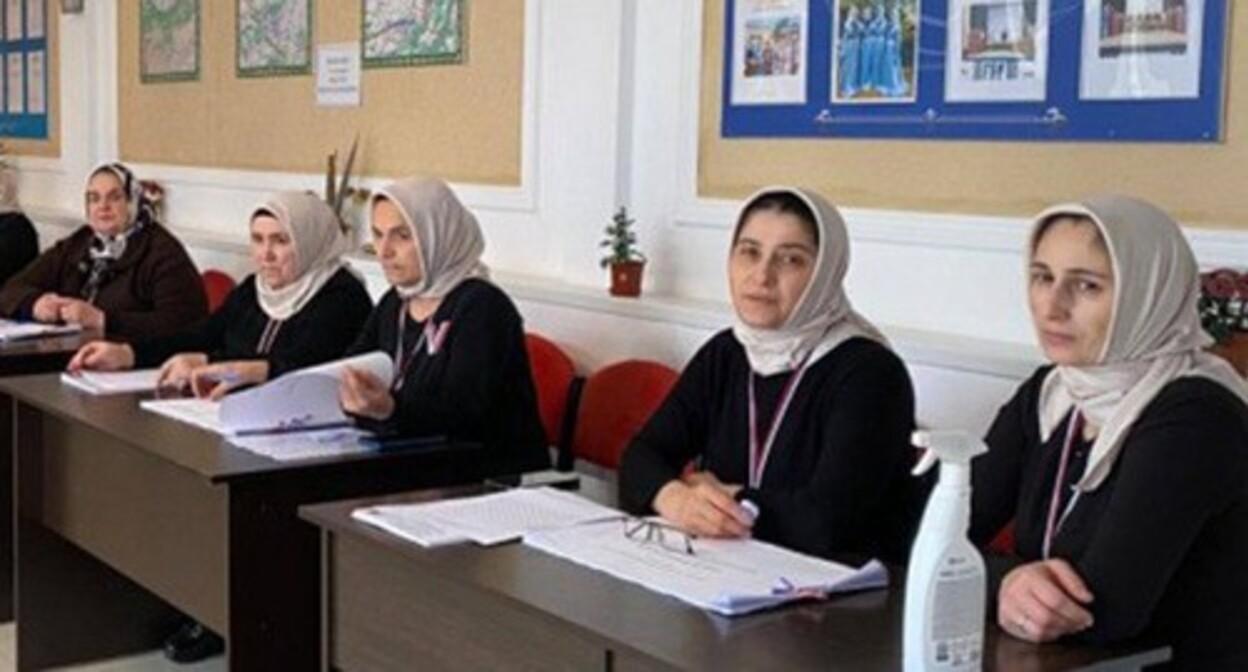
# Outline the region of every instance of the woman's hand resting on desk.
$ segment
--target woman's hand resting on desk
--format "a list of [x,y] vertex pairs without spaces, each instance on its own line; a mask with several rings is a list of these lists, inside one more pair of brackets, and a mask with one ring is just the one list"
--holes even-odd
[[207,356],[202,353],[182,353],[169,358],[160,368],[158,375],[158,387],[164,389],[174,389],[179,390],[187,388],[191,381],[191,374],[197,368],[207,365],[208,361]]
[[54,323],[59,322],[61,314],[61,307],[68,299],[52,292],[48,292],[41,295],[35,302],[32,307],[32,317],[35,321],[43,323]]
[[135,354],[130,345],[103,341],[95,341],[85,345],[78,350],[68,364],[67,370],[72,373],[76,373],[86,370],[111,371],[125,370],[133,368],[135,364]]
[[1051,559],[1022,565],[1009,572],[1002,581],[999,593],[998,622],[1002,628],[1017,638],[1037,643],[1053,641],[1063,636],[1084,630],[1093,625],[1093,616],[1086,606],[1092,602],[1093,596],[1077,573],[1064,559]]
[[754,518],[733,498],[740,487],[723,484],[711,472],[698,472],[679,480],[671,480],[661,488],[655,497],[653,507],[660,515],[691,534],[708,537],[744,537],[749,535]]
[[343,408],[347,413],[377,420],[387,420],[395,411],[395,401],[388,386],[370,373],[348,367],[343,374],[340,390],[340,400]]
[[242,386],[260,384],[268,380],[269,374],[269,363],[264,360],[245,360],[215,363],[197,367],[190,371],[190,387],[196,397],[205,398],[215,401],[219,400],[232,390]]
[[103,311],[87,302],[79,299],[69,298],[62,298],[59,307],[59,320],[67,324],[78,324],[85,328],[103,330],[105,326],[106,318]]

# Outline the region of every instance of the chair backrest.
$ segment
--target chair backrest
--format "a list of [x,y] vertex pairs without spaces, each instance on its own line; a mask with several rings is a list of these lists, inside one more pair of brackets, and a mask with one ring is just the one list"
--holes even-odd
[[613,364],[593,373],[585,382],[579,403],[572,447],[575,456],[610,469],[617,468],[623,451],[628,443],[665,399],[679,376],[678,371],[657,362],[638,360],[628,360]]
[[576,375],[573,361],[557,344],[542,336],[526,332],[525,340],[534,386],[536,391],[539,415],[545,432],[548,446],[561,446],[566,440],[563,431],[571,388]]
[[235,288],[236,284],[232,277],[220,270],[209,269],[202,272],[201,277],[204,289],[207,296],[209,312],[215,312],[224,302],[229,293]]

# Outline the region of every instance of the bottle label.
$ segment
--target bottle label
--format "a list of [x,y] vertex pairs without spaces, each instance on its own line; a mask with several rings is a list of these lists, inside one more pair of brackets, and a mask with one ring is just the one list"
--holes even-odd
[[937,574],[934,589],[935,612],[931,620],[931,631],[927,639],[932,649],[929,659],[941,670],[979,669],[982,658],[985,592],[981,565],[964,557],[948,556]]

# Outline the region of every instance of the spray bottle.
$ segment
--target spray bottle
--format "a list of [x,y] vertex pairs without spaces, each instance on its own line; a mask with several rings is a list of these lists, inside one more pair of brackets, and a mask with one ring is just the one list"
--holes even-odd
[[984,638],[986,578],[984,560],[968,538],[971,486],[970,461],[988,449],[980,439],[962,431],[915,431],[912,437],[914,445],[928,449],[912,473],[917,476],[925,473],[938,459],[941,463],[939,480],[929,499],[912,551],[907,572],[903,637],[904,671],[941,671],[981,670]]

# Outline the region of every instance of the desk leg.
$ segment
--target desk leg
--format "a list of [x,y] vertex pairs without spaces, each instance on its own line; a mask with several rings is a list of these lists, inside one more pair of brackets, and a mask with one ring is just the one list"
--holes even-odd
[[14,401],[9,395],[0,393],[0,623],[6,623],[13,620],[14,604],[14,525],[15,515],[13,494],[15,490],[14,469],[15,450]]
[[231,670],[317,670],[320,666],[319,536],[315,528],[297,519],[297,507],[303,500],[307,486],[299,483],[300,479],[286,479],[290,482],[269,482],[231,485],[230,494],[230,620],[228,638],[229,666]]
[[15,565],[16,613],[20,625],[17,630],[17,669],[33,670],[113,657],[158,648],[164,638],[178,624],[179,613],[144,589],[42,526],[44,461],[42,438],[42,417],[38,410],[18,403],[13,412],[16,417]]

